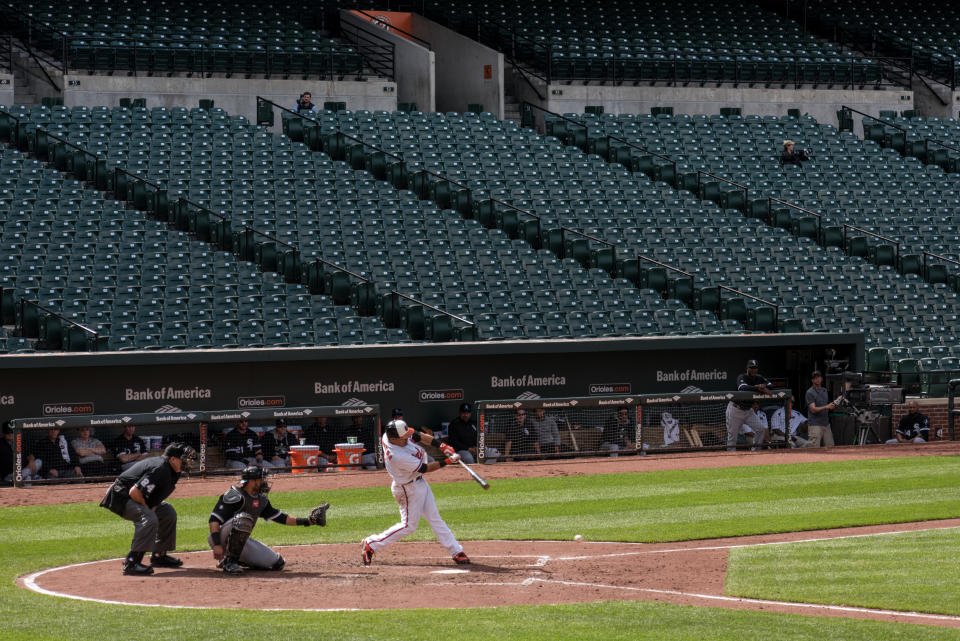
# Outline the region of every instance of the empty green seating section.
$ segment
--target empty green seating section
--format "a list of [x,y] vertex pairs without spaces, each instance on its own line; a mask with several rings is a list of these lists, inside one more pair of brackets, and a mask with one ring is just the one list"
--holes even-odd
[[[335,345],[368,342],[409,342],[408,334],[387,329],[377,317],[361,317],[353,306],[337,305],[331,297],[312,295],[304,285],[289,283],[275,273],[221,251],[183,231],[173,231],[160,222],[109,198],[7,147],[0,157],[0,288],[2,292],[4,324],[21,315],[20,299],[33,301],[63,317],[94,330],[102,338],[101,349],[174,349],[179,348]],[[62,321],[53,335],[44,331],[47,315],[40,311],[37,332],[25,337],[5,337],[1,346],[7,352],[31,350],[35,347],[27,338],[40,338],[39,348],[72,348],[68,335],[78,338]]]
[[[355,48],[328,37],[326,31],[315,27],[322,26],[326,5],[288,2],[218,1],[201,3],[180,1],[162,3],[131,1],[28,0],[0,10],[12,28],[25,27],[25,15],[65,36],[68,69],[80,71],[133,72],[145,74],[204,73],[332,77],[336,75],[359,74],[363,69],[363,59]],[[39,45],[51,47],[53,55],[62,56],[60,42],[39,40]]]
[[[921,254],[927,251],[954,260],[960,259],[960,177],[888,149],[804,117],[625,115],[566,114],[589,126],[586,139],[610,136],[611,156],[638,171],[647,153],[618,143],[617,138],[676,160],[679,173],[705,171],[747,187],[745,210],[753,200],[765,206],[769,196],[793,203],[821,215],[821,219],[773,203],[767,219],[782,228],[770,228],[753,218],[743,222],[718,220],[708,228],[685,229],[679,224],[669,231],[681,247],[699,235],[704,246],[692,248],[702,256],[690,259],[689,271],[719,275],[723,282],[778,300],[782,319],[797,318],[805,331],[847,330],[864,333],[868,346],[951,344],[960,334],[956,287],[957,265]],[[794,140],[798,148],[812,148],[814,157],[801,168],[779,165],[779,152],[784,139]],[[710,184],[713,199],[723,203],[725,191],[742,194],[743,190],[701,174],[699,181],[702,194]],[[731,250],[744,252],[746,259],[730,263]],[[887,242],[852,227],[900,242]],[[924,271],[943,277],[921,279]],[[689,184],[696,191],[697,179]]]
[[942,2],[907,3],[890,0],[871,1],[865,0],[812,0],[804,6],[810,22],[822,25],[833,34],[839,33],[848,41],[855,41],[871,47],[881,55],[910,59],[914,69],[955,86],[957,81],[957,52],[960,47],[960,19],[952,3]]
[[535,3],[511,3],[498,0],[485,0],[477,2],[426,2],[425,14],[501,50],[549,79],[636,81],[719,82],[843,85],[863,85],[881,81],[881,66],[803,32],[799,25],[749,3],[701,0],[665,4],[656,0],[617,0],[600,4],[581,0],[547,0]]

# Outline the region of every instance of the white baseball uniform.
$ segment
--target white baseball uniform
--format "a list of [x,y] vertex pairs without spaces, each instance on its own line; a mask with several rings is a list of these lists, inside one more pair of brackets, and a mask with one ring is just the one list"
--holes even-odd
[[428,460],[425,450],[410,439],[405,446],[393,445],[386,434],[382,438],[386,470],[393,480],[391,488],[394,497],[398,504],[401,518],[399,522],[379,534],[369,536],[364,540],[374,551],[378,551],[412,534],[417,530],[421,516],[427,520],[439,542],[447,548],[451,555],[455,555],[464,550],[439,514],[431,488],[422,475],[422,470]]

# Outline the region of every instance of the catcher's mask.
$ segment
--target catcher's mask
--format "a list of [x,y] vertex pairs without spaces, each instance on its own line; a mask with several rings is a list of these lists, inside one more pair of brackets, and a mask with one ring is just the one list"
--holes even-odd
[[268,480],[268,475],[267,470],[259,466],[249,466],[244,468],[241,474],[241,486],[245,486],[249,481],[258,480],[262,481],[259,491],[264,494],[270,492],[270,486]]
[[411,431],[406,422],[401,419],[396,419],[387,423],[386,430],[387,435],[391,438],[404,438],[408,436],[410,431]]
[[193,447],[183,442],[173,442],[168,444],[163,453],[164,458],[179,458],[181,461],[181,471],[189,471],[191,463],[196,457],[196,453]]

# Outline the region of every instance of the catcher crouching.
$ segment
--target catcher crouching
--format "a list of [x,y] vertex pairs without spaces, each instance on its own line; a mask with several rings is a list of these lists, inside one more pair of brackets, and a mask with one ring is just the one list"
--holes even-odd
[[242,575],[244,566],[253,569],[280,571],[285,565],[285,561],[281,555],[266,545],[249,537],[258,518],[291,526],[326,525],[326,514],[329,504],[325,503],[313,509],[307,518],[297,518],[286,514],[272,506],[267,496],[270,488],[266,470],[257,466],[249,466],[242,470],[240,484],[231,486],[227,492],[220,496],[209,520],[210,532],[208,542],[219,565],[228,575]]

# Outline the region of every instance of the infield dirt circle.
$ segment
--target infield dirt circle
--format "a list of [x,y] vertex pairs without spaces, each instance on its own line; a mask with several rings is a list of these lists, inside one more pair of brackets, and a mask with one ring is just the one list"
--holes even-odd
[[[186,562],[180,569],[160,569],[151,577],[122,577],[120,559],[102,560],[40,571],[17,579],[22,587],[59,596],[141,606],[248,608],[252,598],[258,609],[324,610],[487,607],[623,600],[653,600],[704,606],[800,613],[821,616],[839,616],[960,627],[960,617],[730,597],[723,594],[727,555],[732,548],[890,532],[960,527],[960,519],[661,544],[557,541],[463,541],[473,564],[457,566],[437,542],[400,542],[378,553],[370,567],[361,564],[359,543],[301,545],[278,548],[288,562],[283,572],[248,571],[245,576],[231,577],[218,570],[209,551],[177,554]],[[505,465],[489,467],[489,477],[523,475]],[[914,451],[914,455],[955,453],[956,445]],[[639,458],[626,465],[619,463],[616,471],[637,471],[625,468],[653,466]],[[760,463],[759,457],[727,457],[731,464]],[[881,454],[863,450],[845,453],[852,459]],[[677,467],[703,467],[694,460],[676,459]],[[579,473],[573,466],[546,475]],[[280,491],[286,483],[302,483],[308,479],[279,480]],[[442,602],[431,602],[428,594],[443,594]],[[777,457],[776,463],[795,462],[791,457]]]

